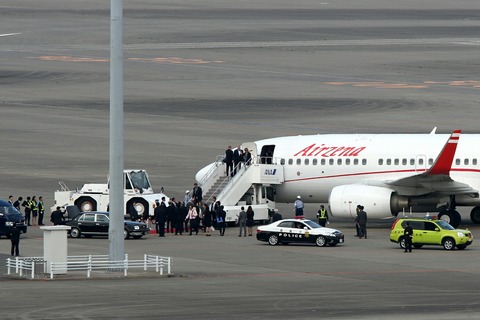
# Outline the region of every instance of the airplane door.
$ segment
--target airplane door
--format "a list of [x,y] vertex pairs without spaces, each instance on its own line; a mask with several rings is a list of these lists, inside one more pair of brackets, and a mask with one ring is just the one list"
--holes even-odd
[[260,156],[260,160],[262,164],[271,164],[274,162],[273,160],[275,145],[264,145],[262,148]]

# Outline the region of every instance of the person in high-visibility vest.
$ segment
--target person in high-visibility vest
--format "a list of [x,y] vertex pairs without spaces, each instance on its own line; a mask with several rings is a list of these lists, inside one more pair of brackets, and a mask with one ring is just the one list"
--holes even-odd
[[320,208],[317,213],[317,217],[319,225],[320,225],[323,227],[325,227],[328,222],[328,214],[323,205],[321,205]]

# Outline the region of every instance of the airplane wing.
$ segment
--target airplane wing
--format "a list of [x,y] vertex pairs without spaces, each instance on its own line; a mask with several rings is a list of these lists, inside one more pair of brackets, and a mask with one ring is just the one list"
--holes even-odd
[[461,130],[454,130],[440,153],[431,168],[420,174],[392,181],[385,182],[387,185],[395,189],[412,190],[422,190],[422,193],[435,193],[441,195],[464,194],[478,194],[478,190],[473,189],[467,184],[455,181],[450,176],[450,172],[454,158],[458,142],[461,134]]

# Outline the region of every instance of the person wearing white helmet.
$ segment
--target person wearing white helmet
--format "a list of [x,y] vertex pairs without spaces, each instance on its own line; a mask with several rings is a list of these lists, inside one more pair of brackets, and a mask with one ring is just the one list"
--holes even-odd
[[187,206],[188,206],[188,204],[191,200],[190,190],[186,190],[184,198],[184,205]]
[[304,213],[303,214],[304,204],[302,200],[301,199],[301,195],[297,196],[297,200],[294,203],[294,207],[295,215],[298,217],[303,217]]

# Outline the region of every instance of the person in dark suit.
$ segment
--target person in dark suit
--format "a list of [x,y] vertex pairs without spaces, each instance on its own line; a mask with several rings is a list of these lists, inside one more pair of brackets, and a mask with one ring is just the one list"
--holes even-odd
[[192,200],[195,205],[196,205],[203,200],[203,191],[201,187],[196,183],[194,183],[194,186],[192,192]]
[[54,225],[62,225],[64,220],[63,212],[61,210],[60,206],[57,206],[55,211],[52,212],[50,220]]
[[364,208],[363,206],[359,206],[359,210],[357,214],[357,220],[359,227],[360,234],[359,238],[365,237],[366,240],[367,238],[367,231],[366,227],[367,221],[367,214],[364,210]]
[[15,253],[16,256],[19,256],[19,250],[20,234],[20,230],[16,227],[16,223],[14,223],[10,233],[11,247],[11,254],[13,257]]
[[156,230],[159,235],[159,237],[165,237],[165,230],[166,214],[166,210],[165,197],[162,197],[162,199],[161,203],[157,201],[156,202],[157,205],[154,211],[155,220],[156,224]]
[[231,146],[228,146],[227,150],[225,152],[225,157],[223,161],[226,165],[226,176],[230,176],[229,175],[233,176],[233,151],[231,148]]
[[410,222],[406,221],[406,226],[404,230],[405,245],[405,249],[404,252],[412,252],[412,246],[413,230],[411,226],[410,227]]
[[241,146],[239,144],[236,149],[233,152],[233,161],[234,169],[233,175],[236,175],[237,171],[239,171],[241,167],[241,164],[244,160],[243,150],[239,147]]

